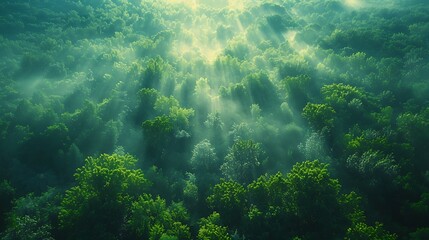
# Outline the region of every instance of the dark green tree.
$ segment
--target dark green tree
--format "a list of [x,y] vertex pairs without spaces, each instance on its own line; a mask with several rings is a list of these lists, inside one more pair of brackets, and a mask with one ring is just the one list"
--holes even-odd
[[58,220],[58,213],[62,196],[59,190],[51,188],[39,196],[36,196],[31,193],[14,201],[14,206],[9,215],[7,228],[2,236],[1,240],[13,240],[11,239],[22,240],[26,239],[35,240],[41,239],[54,240],[57,234]]
[[397,238],[395,234],[392,234],[383,229],[383,224],[377,223],[373,226],[368,226],[367,224],[363,223],[359,223],[357,224],[356,224],[352,227],[348,229],[346,235],[345,240],[396,240]]
[[339,200],[341,195],[339,194],[340,186],[338,180],[331,178],[328,169],[328,165],[315,161],[305,161],[307,162],[297,163],[286,177],[289,184],[288,192],[288,196],[294,204],[293,209],[293,214],[297,217],[294,223],[294,228],[298,235],[312,239],[321,238],[330,239],[340,235],[344,232],[348,222]]
[[213,187],[212,194],[207,198],[207,202],[210,207],[221,215],[223,222],[229,226],[236,227],[240,226],[241,220],[243,215],[246,210],[246,190],[243,186],[238,183],[234,181],[228,181],[222,180],[221,183],[217,184]]
[[185,240],[190,239],[190,230],[188,226],[183,223],[189,219],[189,217],[185,208],[181,205],[176,204],[169,208],[166,204],[165,200],[161,199],[159,196],[154,199],[148,194],[143,194],[131,205],[131,211],[127,226],[130,230],[132,237],[136,239],[151,239],[156,240],[168,237],[175,237],[176,239]]
[[13,201],[15,197],[15,190],[8,181],[4,180],[3,179],[0,183],[0,231],[1,233],[4,229],[6,225],[6,213],[10,211],[11,210],[13,205]]

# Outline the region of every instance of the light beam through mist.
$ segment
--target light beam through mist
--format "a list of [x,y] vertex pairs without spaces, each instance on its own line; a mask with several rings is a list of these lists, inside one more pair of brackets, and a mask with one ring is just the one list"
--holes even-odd
[[360,8],[364,7],[364,3],[360,0],[345,0],[344,3],[347,6],[353,8]]

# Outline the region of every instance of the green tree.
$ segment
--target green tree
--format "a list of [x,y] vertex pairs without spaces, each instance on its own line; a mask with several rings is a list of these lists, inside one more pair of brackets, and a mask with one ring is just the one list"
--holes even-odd
[[167,97],[159,95],[155,101],[153,108],[160,115],[152,119],[144,121],[142,125],[143,129],[145,144],[145,156],[156,163],[158,167],[167,168],[175,168],[179,167],[184,168],[186,167],[184,161],[177,161],[177,159],[181,159],[182,155],[187,151],[190,146],[191,133],[189,133],[191,129],[191,119],[194,115],[195,111],[191,108],[181,108],[177,99],[173,96]]
[[204,123],[205,129],[208,133],[208,138],[213,145],[216,146],[217,154],[218,156],[222,156],[225,154],[227,147],[226,142],[227,144],[227,141],[225,135],[225,125],[222,119],[222,117],[217,111],[216,113],[212,113],[208,114],[206,121]]
[[267,74],[260,72],[255,74],[251,74],[245,77],[242,81],[244,83],[250,97],[252,99],[252,103],[258,104],[262,110],[268,110],[273,108],[273,107],[278,105],[279,101],[275,87],[269,78]]
[[190,239],[190,230],[188,226],[183,223],[189,219],[186,211],[182,205],[173,205],[173,207],[168,208],[165,201],[158,196],[158,197],[154,199],[148,194],[143,194],[132,204],[131,209],[130,217],[127,223],[127,225],[133,237],[137,239],[150,239],[157,240],[167,237],[175,237],[178,239],[183,240]]
[[229,226],[238,227],[241,222],[241,219],[245,211],[246,207],[246,189],[240,184],[234,181],[228,181],[222,180],[221,183],[217,184],[213,187],[212,193],[207,199],[207,203],[212,209],[220,214],[224,222]]
[[[144,121],[142,125],[145,139],[146,147],[146,154],[150,159],[154,159],[158,161],[162,161],[161,157],[162,157],[164,149],[168,148],[169,145],[173,142],[174,138],[174,126],[172,122],[171,118],[165,115],[164,115],[153,118],[155,119]],[[164,167],[162,164],[158,167]]]
[[164,96],[160,95],[162,96],[158,96],[153,106],[156,111],[160,114],[168,115],[170,111],[171,108],[175,107],[179,107],[179,103],[176,98],[175,98],[172,96],[168,97]]
[[1,239],[4,240],[37,240],[41,239],[48,240],[55,240],[52,236],[52,226],[44,224],[42,225],[40,224],[40,220],[27,215],[22,216],[18,216],[14,218],[14,226],[6,230],[3,235]]
[[158,58],[150,59],[147,65],[147,67],[144,71],[142,77],[142,87],[145,88],[150,88],[159,89],[161,85],[161,82],[164,76],[163,72],[164,68],[164,61],[159,56]]
[[52,188],[38,196],[31,193],[14,201],[14,206],[9,216],[9,223],[1,239],[4,240],[25,240],[23,239],[36,240],[41,239],[54,240],[58,222],[58,215],[59,207],[62,197],[61,193],[57,190]]
[[138,93],[139,98],[137,107],[134,110],[132,117],[136,125],[140,125],[143,121],[151,118],[154,117],[155,113],[154,109],[155,103],[160,96],[160,94],[156,89],[150,88],[142,88]]
[[220,214],[214,211],[211,215],[206,218],[202,218],[199,223],[200,227],[197,237],[198,240],[230,240],[232,239],[230,235],[228,233],[227,228],[221,225],[221,221]]
[[363,223],[360,223],[356,224],[352,227],[348,229],[346,235],[345,240],[396,240],[397,236],[394,234],[392,234],[383,229],[383,225],[379,223],[376,223],[375,226],[368,226],[367,224]]
[[321,92],[324,98],[324,101],[334,108],[337,111],[343,113],[341,114],[346,114],[351,109],[355,108],[356,111],[361,106],[355,106],[358,104],[362,105],[362,107],[369,106],[371,101],[370,98],[366,92],[354,86],[348,85],[341,83],[337,84],[333,84],[322,86]]
[[287,211],[292,210],[290,204],[292,204],[291,200],[287,194],[290,186],[285,177],[280,173],[271,176],[263,175],[253,182],[247,186],[248,196],[248,200],[255,206],[260,210],[265,211],[270,210],[270,208],[278,208]]
[[330,130],[332,129],[334,125],[335,115],[336,113],[334,109],[330,106],[326,104],[325,104],[306,103],[308,104],[304,107],[302,115],[310,124],[312,126],[318,131],[320,131],[324,129]]
[[293,229],[295,217],[294,214],[295,204],[289,194],[289,184],[286,178],[280,173],[271,176],[265,175],[262,176],[247,186],[248,198],[249,203],[251,206],[247,212],[245,230],[247,236],[253,239],[273,239],[292,238],[295,229]]
[[10,211],[12,208],[13,202],[15,195],[15,189],[11,186],[10,182],[6,180],[2,180],[0,183],[0,231],[1,233],[4,229],[6,225],[6,213]]
[[302,109],[309,100],[309,96],[311,92],[308,90],[313,90],[312,87],[314,85],[312,79],[307,75],[300,75],[298,76],[288,76],[281,81],[281,89],[287,93],[288,102],[299,109]]
[[351,222],[351,218],[357,218],[361,212],[356,203],[354,195],[343,195],[339,194],[340,186],[337,180],[331,178],[327,169],[327,164],[323,164],[318,161],[308,161],[295,164],[290,172],[285,177],[281,172],[271,176],[267,175],[262,176],[247,186],[247,199],[250,206],[247,212],[245,229],[246,235],[253,239],[290,239],[298,235],[304,239],[333,239],[342,236]]
[[204,173],[204,174],[217,172],[219,167],[219,161],[216,155],[214,147],[212,145],[209,140],[205,139],[204,140],[197,144],[195,146],[192,152],[192,156],[190,162],[192,167],[197,174],[200,173]]
[[346,167],[355,173],[358,179],[365,180],[365,186],[371,188],[378,188],[380,187],[385,189],[387,188],[386,184],[388,183],[392,184],[399,176],[400,168],[394,159],[392,155],[386,155],[379,151],[370,150],[360,155],[358,154],[354,154],[348,157],[346,161]]
[[415,114],[408,112],[404,113],[398,116],[396,122],[400,135],[406,142],[411,144],[415,150],[414,151],[414,157],[415,170],[418,172],[424,172],[429,170],[429,164],[427,160],[427,150],[429,146],[429,108],[426,108]]
[[221,169],[224,176],[240,183],[249,183],[261,175],[262,171],[262,163],[266,157],[264,152],[260,143],[256,143],[251,140],[244,140],[238,139],[229,150],[227,155],[226,155],[224,164],[222,164]]
[[148,186],[148,182],[145,178],[141,170],[134,169],[137,160],[129,155],[111,155],[103,154],[96,158],[88,157],[85,161],[85,165],[76,170],[75,178],[78,185],[67,190],[64,198],[61,204],[61,208],[59,214],[60,225],[66,239],[115,239],[121,232],[125,223],[125,220],[132,202],[137,200],[139,196],[143,194]]
[[344,229],[344,223],[347,223],[346,218],[342,212],[339,201],[340,193],[339,195],[340,185],[337,179],[331,179],[328,169],[328,165],[319,162],[320,161],[308,161],[295,164],[292,169],[287,175],[287,180],[289,183],[288,195],[291,198],[295,205],[293,210],[297,217],[296,228],[300,236],[307,236],[313,239],[317,236],[321,238],[329,239],[339,235]]
[[216,155],[215,150],[209,140],[205,139],[199,143],[195,145],[195,146],[192,152],[192,156],[190,162],[192,168],[196,178],[196,183],[198,190],[200,199],[206,199],[209,187],[213,186],[218,180],[220,164],[221,164],[219,160]]

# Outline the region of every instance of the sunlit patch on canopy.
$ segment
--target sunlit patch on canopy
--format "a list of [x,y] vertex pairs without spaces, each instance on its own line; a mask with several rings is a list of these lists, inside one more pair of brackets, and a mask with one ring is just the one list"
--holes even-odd
[[169,3],[176,4],[181,4],[186,6],[194,10],[198,8],[198,2],[200,1],[196,0],[163,0]]
[[345,0],[344,3],[347,6],[353,8],[360,8],[364,6],[364,2],[361,0]]
[[313,51],[312,47],[304,42],[298,42],[296,39],[296,37],[298,33],[297,31],[291,30],[284,34],[285,39],[286,39],[289,44],[290,47],[300,56],[305,56],[309,57],[313,52]]
[[217,22],[209,17],[206,16],[197,18],[191,23],[184,23],[184,29],[179,37],[175,47],[173,49],[173,53],[178,57],[183,57],[187,61],[191,61],[200,58],[204,59],[207,63],[212,63],[222,51],[224,46],[217,40],[216,35]]
[[229,0],[228,3],[228,8],[231,10],[244,10],[248,2],[248,1],[243,0],[239,1],[235,0]]
[[250,3],[248,0],[163,0],[165,1],[172,4],[178,4],[186,6],[192,9],[193,10],[195,10],[201,7],[221,8],[225,8],[231,10],[244,10],[246,6]]

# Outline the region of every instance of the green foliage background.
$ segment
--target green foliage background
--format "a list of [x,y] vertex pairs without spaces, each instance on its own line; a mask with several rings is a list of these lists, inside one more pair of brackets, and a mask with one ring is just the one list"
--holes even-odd
[[305,0],[221,0],[78,0],[2,0],[0,7],[0,239],[351,239],[429,239],[429,166],[427,150],[429,145],[429,8],[424,0]]

